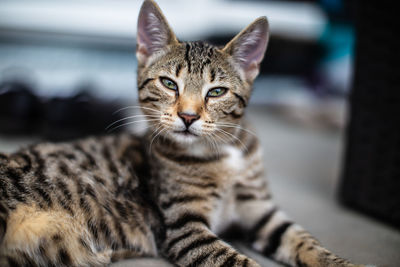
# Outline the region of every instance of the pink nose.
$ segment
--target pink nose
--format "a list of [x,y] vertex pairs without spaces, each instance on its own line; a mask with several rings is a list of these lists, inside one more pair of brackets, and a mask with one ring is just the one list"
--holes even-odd
[[197,114],[193,114],[183,113],[179,112],[178,115],[183,121],[187,129],[194,121],[195,121],[199,119],[200,117],[201,116]]

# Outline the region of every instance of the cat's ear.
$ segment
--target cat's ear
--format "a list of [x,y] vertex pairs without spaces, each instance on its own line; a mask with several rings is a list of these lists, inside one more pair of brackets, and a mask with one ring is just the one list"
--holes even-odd
[[141,7],[138,19],[137,36],[137,42],[136,53],[139,64],[146,64],[146,62],[150,56],[164,49],[169,45],[173,43],[178,42],[174,34],[170,28],[167,21],[158,6],[154,1],[150,0],[145,0]]
[[269,38],[269,29],[268,22],[266,17],[260,17],[248,26],[238,34],[224,47],[223,51],[224,51],[232,56],[234,60],[240,67],[243,71],[247,80],[251,81],[255,79],[259,72],[259,66],[264,56]]

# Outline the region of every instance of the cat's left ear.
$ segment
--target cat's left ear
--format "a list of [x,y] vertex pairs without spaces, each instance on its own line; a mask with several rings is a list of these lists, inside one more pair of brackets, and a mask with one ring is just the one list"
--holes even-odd
[[227,53],[233,57],[234,61],[238,64],[245,74],[245,78],[249,81],[253,81],[259,73],[259,66],[264,56],[269,38],[269,29],[268,22],[266,17],[260,17],[243,30],[230,41],[222,50]]
[[142,5],[139,14],[137,30],[137,42],[136,53],[139,64],[145,65],[149,57],[156,53],[161,51],[165,49],[168,45],[178,42],[175,35],[168,24],[168,23],[157,4],[152,0],[145,0]]

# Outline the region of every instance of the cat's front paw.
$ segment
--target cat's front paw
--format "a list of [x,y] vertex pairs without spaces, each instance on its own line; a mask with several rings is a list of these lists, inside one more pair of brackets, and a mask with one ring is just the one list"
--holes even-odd
[[[261,267],[257,262],[253,260],[249,260],[248,264],[247,265],[247,266],[256,267]],[[244,266],[246,265],[241,265]]]
[[252,259],[247,257],[248,256],[242,255],[240,255],[238,256],[239,260],[238,260],[236,265],[233,266],[237,267],[235,266],[240,267],[244,266],[251,267],[261,267],[257,262]]
[[330,267],[377,267],[373,265],[355,264],[351,263],[347,261],[344,260],[340,262],[336,261],[326,262],[322,264],[321,263],[321,267],[323,266]]

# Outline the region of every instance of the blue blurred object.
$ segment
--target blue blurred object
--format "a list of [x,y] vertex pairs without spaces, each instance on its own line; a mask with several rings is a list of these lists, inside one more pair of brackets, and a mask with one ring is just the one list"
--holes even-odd
[[318,75],[320,75],[323,82],[323,86],[326,91],[336,94],[343,94],[345,95],[349,92],[351,85],[353,70],[354,46],[355,37],[354,36],[354,26],[347,24],[333,23],[328,25],[320,41],[326,51],[325,55],[321,58],[321,62],[318,70]]

